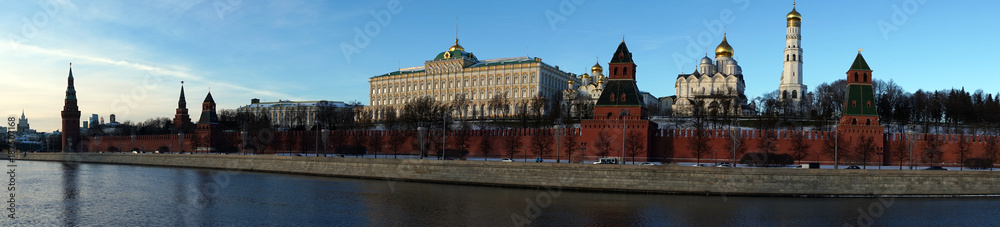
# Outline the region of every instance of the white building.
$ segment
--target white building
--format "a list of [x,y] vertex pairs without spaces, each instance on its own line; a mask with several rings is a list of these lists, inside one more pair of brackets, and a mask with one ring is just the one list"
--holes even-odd
[[564,109],[570,111],[570,116],[577,117],[591,114],[593,106],[597,101],[603,91],[607,79],[603,73],[603,68],[598,61],[591,69],[591,75],[585,73],[577,78],[577,80],[571,80],[567,81],[567,89],[563,90],[563,101]]
[[745,85],[741,68],[733,57],[734,52],[725,35],[716,50],[716,57],[715,62],[707,56],[703,58],[693,74],[679,74],[675,84],[676,99],[673,105],[672,110],[674,115],[691,115],[695,104],[699,104],[710,113],[727,114],[740,114],[746,102]]
[[800,101],[804,93],[807,93],[807,86],[803,84],[803,51],[801,48],[801,37],[800,33],[801,15],[796,11],[793,2],[793,10],[785,16],[787,21],[786,38],[786,46],[784,52],[784,66],[779,87],[780,99],[784,100],[789,99],[796,102]]
[[[441,103],[447,104],[453,101],[456,95],[464,94],[470,102],[468,109],[456,111],[455,116],[463,117],[470,116],[494,116],[503,114],[492,111],[488,106],[489,100],[495,95],[506,95],[511,103],[511,110],[516,109],[515,105],[527,105],[531,98],[538,96],[550,97],[560,94],[566,81],[576,79],[570,74],[545,63],[539,58],[519,57],[479,60],[472,52],[466,52],[456,39],[455,45],[446,51],[440,53],[432,60],[426,60],[423,66],[407,68],[370,78],[370,108],[377,111],[386,108],[401,109],[408,101],[423,97],[431,97]],[[515,111],[510,111],[506,115],[513,115]]]
[[262,102],[258,99],[251,99],[251,104],[237,108],[237,112],[242,113],[251,113],[260,116],[266,116],[271,120],[272,125],[276,125],[280,127],[292,127],[299,123],[309,128],[313,126],[320,108],[325,107],[342,108],[346,108],[351,106],[339,101],[328,101],[324,100],[318,101],[298,101],[280,100],[276,102]]

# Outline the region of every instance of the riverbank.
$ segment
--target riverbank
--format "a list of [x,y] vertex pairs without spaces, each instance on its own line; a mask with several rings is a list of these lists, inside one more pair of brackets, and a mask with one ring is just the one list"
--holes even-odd
[[24,160],[138,165],[218,169],[236,171],[253,171],[355,178],[384,179],[388,181],[409,181],[519,187],[541,187],[564,190],[716,195],[836,197],[844,196],[1000,196],[1000,172],[931,171],[909,170],[885,170],[725,168],[668,166],[610,165],[591,165],[544,163],[461,161],[449,161],[418,159],[374,159],[354,158],[222,155],[174,154],[29,153],[18,158]]

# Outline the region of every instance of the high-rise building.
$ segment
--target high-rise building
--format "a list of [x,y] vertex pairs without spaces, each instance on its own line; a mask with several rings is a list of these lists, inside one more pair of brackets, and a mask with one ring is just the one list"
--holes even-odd
[[556,66],[551,66],[542,62],[541,58],[519,57],[480,60],[472,53],[465,50],[456,40],[455,44],[446,51],[440,53],[432,60],[426,60],[423,66],[407,68],[370,78],[370,108],[377,110],[388,108],[402,108],[408,101],[423,97],[431,97],[441,103],[450,104],[457,95],[463,95],[470,101],[467,109],[454,111],[456,117],[513,115],[514,111],[503,112],[489,109],[488,102],[494,95],[505,95],[511,103],[509,110],[516,110],[517,106],[525,106],[533,97],[540,96],[551,98],[555,95],[560,95],[567,81],[576,80],[571,74],[561,70]]
[[796,10],[793,2],[793,9],[786,17],[787,24],[786,33],[786,46],[784,52],[785,57],[784,66],[779,87],[780,97],[781,100],[791,100],[795,102],[800,101],[802,97],[807,91],[807,86],[803,84],[803,51],[801,47],[801,16]]
[[30,130],[30,126],[26,117],[23,110],[22,109],[22,114],[18,120],[18,123],[16,127],[17,133],[28,133]]

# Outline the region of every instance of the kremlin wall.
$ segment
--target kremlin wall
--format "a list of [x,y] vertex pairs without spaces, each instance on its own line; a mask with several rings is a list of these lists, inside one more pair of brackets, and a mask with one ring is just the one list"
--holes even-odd
[[[449,149],[455,147],[460,134],[465,134],[468,153],[458,159],[478,158],[484,156],[480,143],[488,137],[493,143],[489,158],[507,157],[504,146],[506,138],[515,137],[520,143],[514,159],[533,159],[538,156],[531,149],[532,138],[542,135],[552,135],[554,142],[548,142],[550,152],[542,155],[545,159],[569,159],[566,154],[566,138],[575,138],[572,155],[572,162],[591,161],[601,157],[597,144],[603,139],[610,157],[622,156],[623,146],[637,149],[634,162],[692,162],[697,160],[690,147],[696,131],[692,129],[663,129],[650,120],[636,81],[636,66],[624,40],[618,46],[608,65],[608,77],[600,79],[599,96],[594,96],[593,119],[582,119],[578,128],[558,129],[500,129],[445,132]],[[70,68],[62,125],[63,149],[67,152],[96,152],[135,151],[169,153],[253,153],[257,154],[302,153],[332,154],[341,153],[347,148],[367,153],[411,155],[419,155],[418,132],[381,130],[320,132],[314,131],[267,131],[244,133],[222,131],[212,94],[207,94],[197,123],[191,123],[182,86],[173,126],[178,129],[193,129],[194,134],[86,137],[80,135],[78,109],[73,76]],[[800,161],[834,164],[833,155],[824,151],[829,141],[835,139],[848,146],[855,146],[863,138],[873,138],[868,165],[899,165],[895,147],[905,143],[906,134],[889,133],[880,125],[874,102],[873,73],[860,51],[847,72],[847,88],[842,116],[836,128],[838,137],[831,131],[777,131],[739,130],[746,152],[758,152],[757,145],[764,140],[776,142],[776,154],[790,154],[797,134],[810,147]],[[550,70],[550,77],[566,76],[555,67],[540,65],[540,59],[493,61],[480,61],[455,41],[455,46],[431,60],[424,70],[373,77],[371,81],[417,77],[435,73],[455,73],[464,70],[495,70],[513,66]],[[912,155],[915,165],[958,165],[960,158],[956,151],[962,140],[968,141],[971,152],[965,158],[983,158],[987,137],[979,135],[969,136],[938,134],[917,134],[913,142]],[[797,102],[799,93],[806,93],[802,84],[800,35],[801,16],[794,9],[787,17],[788,25],[785,71],[782,80],[782,97]],[[701,162],[736,161],[742,157],[725,148],[731,141],[728,130],[704,130],[709,150],[700,157]],[[940,144],[941,162],[921,163],[927,144]],[[732,61],[726,63],[726,74],[719,74],[733,81],[742,81],[741,69]],[[717,58],[725,60],[733,56],[733,48],[724,41],[716,51]],[[705,73],[713,72],[716,66],[707,57],[702,61]],[[698,103],[698,96],[688,95],[678,103],[689,105]],[[382,138],[381,149],[370,147],[370,138]],[[440,138],[440,131],[427,131],[427,138]],[[849,159],[837,161],[842,165],[861,165]],[[701,76],[697,72],[680,78],[686,81]],[[495,84],[486,80],[486,85],[504,85],[498,77]],[[390,141],[390,135],[404,133],[405,138],[397,136]],[[398,150],[394,153],[390,146],[399,143]],[[393,90],[379,88],[375,93]],[[695,89],[678,87],[679,91]],[[380,108],[374,101],[370,107]],[[525,71],[525,75],[539,72]],[[765,139],[763,135],[775,135]],[[400,102],[386,102],[396,105]],[[432,150],[429,155],[438,154]]]

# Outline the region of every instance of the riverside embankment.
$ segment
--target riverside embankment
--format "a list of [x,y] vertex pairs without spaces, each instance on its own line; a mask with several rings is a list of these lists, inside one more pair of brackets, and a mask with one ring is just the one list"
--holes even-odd
[[782,196],[985,196],[1000,195],[1000,172],[966,171],[872,170],[788,169],[748,168],[717,168],[672,166],[594,165],[543,163],[513,163],[470,161],[451,161],[408,159],[381,159],[313,157],[175,154],[39,153],[28,153],[17,158],[24,160],[137,165],[219,169],[235,171],[254,171],[356,178],[385,179],[389,181],[410,181],[520,187],[543,187],[555,189],[631,192],[719,195]]

